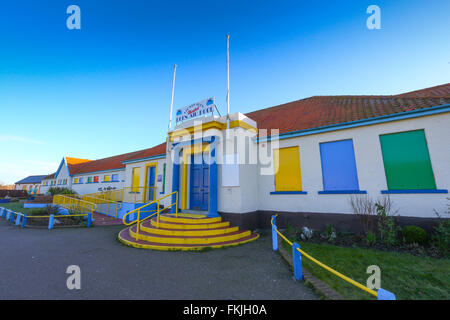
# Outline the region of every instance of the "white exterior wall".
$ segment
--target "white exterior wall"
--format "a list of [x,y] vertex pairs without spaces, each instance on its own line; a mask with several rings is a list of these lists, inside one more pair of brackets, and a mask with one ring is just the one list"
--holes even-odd
[[[65,163],[64,163],[57,175],[56,174],[53,180],[56,180],[56,184],[52,186],[54,187],[69,188],[72,188],[72,184],[71,177],[70,177],[68,169]],[[62,184],[64,179],[67,179],[67,184]],[[58,183],[59,180],[61,180],[61,184]]]
[[[146,182],[146,165],[152,164],[156,164],[156,180],[158,180],[158,176],[161,175],[161,181],[156,181],[156,192],[155,199],[161,198],[165,194],[169,194],[171,191],[171,184],[172,183],[168,184],[168,178],[167,174],[168,169],[166,167],[166,177],[165,192],[163,195],[163,185],[164,179],[163,168],[165,161],[165,157],[160,159],[144,160],[139,162],[127,163],[124,173],[125,180],[124,185],[125,188],[124,193],[124,201],[134,201],[135,193],[131,192],[132,182],[132,174],[133,168],[140,168],[139,186],[144,187]],[[170,204],[170,198],[161,200],[161,204],[164,205]],[[140,193],[136,195],[136,199],[142,199],[142,193],[144,188],[141,188]]]
[[[46,180],[42,180],[41,185],[41,194],[46,194],[51,186],[50,187],[51,181],[54,179],[44,179]],[[44,182],[47,182],[47,185],[44,186]]]
[[[302,183],[302,189],[308,194],[278,195],[270,195],[271,190],[275,192],[274,175],[259,175],[259,210],[299,212],[352,213],[348,194],[318,194],[318,191],[323,191],[321,161],[319,143],[348,139],[353,139],[357,171],[360,190],[366,190],[369,196],[375,200],[382,196],[381,190],[387,190],[387,185],[382,156],[379,135],[384,134],[415,130],[424,129],[437,189],[450,189],[450,149],[447,141],[450,134],[450,113],[397,121],[306,136],[279,141],[279,147],[299,146]],[[445,212],[447,208],[449,194],[389,194],[392,201],[401,216],[426,217],[436,217],[433,210]],[[266,143],[269,148],[274,148],[270,143]]]
[[[72,189],[76,191],[79,194],[86,194],[100,192],[99,188],[105,190],[108,188],[122,189],[124,185],[125,181],[125,169],[110,171],[99,172],[95,172],[79,174],[74,175],[70,178],[72,179],[71,184]],[[109,175],[112,180],[112,174],[118,174],[118,182],[108,181],[110,182],[104,182],[104,175]],[[92,181],[94,176],[99,176],[99,182],[95,183],[88,183],[88,177],[92,177]],[[83,178],[83,183],[74,184],[74,178]]]

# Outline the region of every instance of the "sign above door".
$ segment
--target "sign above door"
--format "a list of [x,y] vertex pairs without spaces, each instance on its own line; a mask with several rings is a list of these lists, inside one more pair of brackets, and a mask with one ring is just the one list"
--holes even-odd
[[209,113],[213,113],[216,107],[215,103],[215,99],[216,98],[212,97],[201,101],[182,108],[176,110],[176,122],[177,124],[182,122],[188,120],[209,114]]

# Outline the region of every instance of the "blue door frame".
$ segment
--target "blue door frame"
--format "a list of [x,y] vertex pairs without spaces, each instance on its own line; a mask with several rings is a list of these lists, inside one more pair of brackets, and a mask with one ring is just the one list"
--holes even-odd
[[[208,217],[219,217],[217,204],[218,194],[217,162],[216,159],[216,146],[219,138],[215,136],[211,136],[209,137],[205,137],[198,139],[176,143],[171,144],[174,151],[174,159],[172,175],[172,192],[177,191],[179,194],[180,188],[180,151],[183,146],[193,145],[200,143],[210,143],[210,153],[209,176],[209,198]],[[172,195],[172,203],[175,203],[176,199],[176,195]],[[175,206],[172,206],[171,211],[173,213],[175,213]]]

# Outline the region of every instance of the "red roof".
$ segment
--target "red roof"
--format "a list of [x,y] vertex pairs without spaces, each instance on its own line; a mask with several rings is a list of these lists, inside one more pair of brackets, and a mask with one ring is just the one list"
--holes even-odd
[[396,95],[399,97],[449,97],[450,95],[450,83],[445,84],[432,87],[414,91],[402,94]]
[[154,147],[142,150],[124,154],[101,159],[91,161],[77,164],[73,165],[68,164],[69,168],[70,175],[85,173],[100,171],[119,169],[126,167],[122,162],[124,161],[144,158],[161,154],[165,154],[166,150],[166,143],[163,143]]
[[[450,83],[444,85],[427,89],[419,90],[401,95],[391,96],[316,96],[252,112],[246,114],[246,116],[257,122],[258,129],[279,129],[279,134],[284,133],[321,127],[330,125],[371,118],[415,110],[422,109],[445,104],[450,104]],[[266,132],[260,132],[260,136],[265,136]]]
[[54,179],[55,173],[51,173],[53,174],[50,174],[44,177],[42,180],[53,179]]
[[[258,129],[279,129],[281,133],[301,130],[365,119],[431,107],[450,103],[450,83],[442,85],[393,96],[316,96],[248,113],[246,115],[257,122]],[[124,168],[123,161],[139,159],[166,154],[166,142],[151,148],[92,161],[80,159],[87,162],[75,164],[68,164],[71,175]]]

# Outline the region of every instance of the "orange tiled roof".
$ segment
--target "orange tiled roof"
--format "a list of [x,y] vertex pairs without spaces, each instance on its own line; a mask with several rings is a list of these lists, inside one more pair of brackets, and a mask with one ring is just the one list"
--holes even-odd
[[[316,96],[248,113],[245,115],[257,122],[258,129],[279,129],[280,134],[289,132],[309,129],[336,124],[388,115],[446,104],[450,104],[450,82],[448,84],[394,96]],[[266,135],[265,132],[260,132],[260,136]]]
[[66,161],[67,164],[70,165],[74,165],[87,162],[88,162],[93,160],[86,159],[82,159],[70,157],[65,157]]
[[128,160],[139,159],[166,153],[166,143],[163,143],[154,147],[142,150],[124,154],[96,160],[86,162],[73,165],[69,165],[69,171],[71,175],[85,173],[108,170],[119,169],[126,167],[122,162]]

